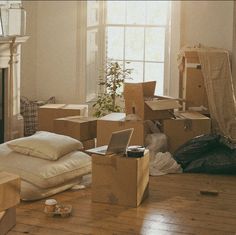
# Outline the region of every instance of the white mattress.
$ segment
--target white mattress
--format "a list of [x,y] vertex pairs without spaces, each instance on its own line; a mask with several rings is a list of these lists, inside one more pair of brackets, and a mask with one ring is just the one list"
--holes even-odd
[[13,151],[8,148],[6,144],[0,144],[0,171],[6,171],[17,174],[21,177],[22,180],[42,189],[46,189],[67,184],[69,181],[78,179],[82,176],[91,172],[91,157],[83,152],[77,151],[72,152],[62,157],[56,161],[52,161],[29,156],[18,153]]

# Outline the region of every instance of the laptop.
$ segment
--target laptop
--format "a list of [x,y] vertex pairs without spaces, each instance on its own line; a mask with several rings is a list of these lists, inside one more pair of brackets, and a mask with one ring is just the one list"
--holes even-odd
[[107,155],[115,153],[118,154],[125,154],[128,146],[134,129],[132,128],[123,130],[120,131],[112,132],[112,134],[108,145],[106,145],[98,147],[91,149],[86,150],[86,152],[96,154],[103,155]]

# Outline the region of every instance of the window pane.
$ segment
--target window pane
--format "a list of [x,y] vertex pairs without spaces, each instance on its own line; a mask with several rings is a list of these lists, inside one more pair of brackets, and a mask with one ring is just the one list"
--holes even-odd
[[127,24],[145,24],[145,1],[127,1]]
[[140,27],[142,28],[127,27],[126,30],[126,36],[125,55],[125,59],[128,60],[143,60],[144,46],[144,28]]
[[125,1],[106,1],[107,5],[107,23],[110,24],[125,24]]
[[164,79],[164,63],[145,63],[145,81],[154,81],[158,82],[156,84],[155,94],[158,95],[163,95],[164,93],[164,83],[163,85]]
[[122,60],[123,59],[124,41],[124,28],[122,27],[107,27],[107,53],[108,59],[118,60]]
[[167,23],[167,16],[169,5],[170,4],[169,1],[148,1],[147,4],[147,24],[151,25],[155,24],[156,25],[166,25]]
[[165,28],[147,28],[146,31],[145,48],[146,46],[145,56],[145,60],[152,61],[164,62],[165,46]]
[[126,68],[131,69],[132,69],[131,74],[132,79],[127,80],[126,82],[132,83],[143,82],[143,62],[129,62],[131,63],[126,63],[125,66]]

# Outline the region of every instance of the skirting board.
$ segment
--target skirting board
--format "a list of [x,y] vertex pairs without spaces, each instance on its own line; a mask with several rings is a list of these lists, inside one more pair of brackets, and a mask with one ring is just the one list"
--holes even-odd
[[0,212],[0,235],[5,235],[16,223],[16,209],[17,208],[13,207],[11,208],[10,208],[2,212]]

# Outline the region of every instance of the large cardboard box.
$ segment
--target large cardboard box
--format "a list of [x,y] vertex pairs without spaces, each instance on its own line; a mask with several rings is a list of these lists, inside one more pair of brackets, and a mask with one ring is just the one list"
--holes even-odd
[[201,114],[197,112],[178,112],[180,113],[176,113],[176,119],[171,119],[163,120],[163,132],[167,135],[168,139],[169,152],[173,153],[179,147],[186,142],[191,139],[197,136],[204,134],[209,134],[211,131],[211,121],[208,117]]
[[147,133],[146,132],[144,125],[144,121],[140,120],[140,121],[125,121],[126,115],[125,113],[111,113],[97,120],[97,146],[108,145],[112,132],[131,128],[135,128],[130,141],[130,145],[144,145],[145,137]]
[[20,201],[20,177],[14,174],[12,174],[5,172],[0,172],[0,212],[12,207],[16,206]]
[[181,71],[180,78],[180,98],[181,98],[186,101],[183,104],[183,110],[194,109],[198,109],[204,113],[209,113],[208,106],[208,100],[206,91],[204,83],[204,78],[201,69],[201,67],[198,56],[197,51],[190,50],[190,51],[186,50],[184,53],[184,61],[183,70]]
[[92,155],[92,202],[98,202],[121,205],[133,207],[137,207],[148,194],[149,176],[149,154],[147,150],[143,158],[133,158],[125,157],[117,155],[109,155],[105,156],[97,155]]
[[136,83],[125,83],[124,86],[125,109],[126,114],[135,114],[139,116],[143,120],[154,120],[165,119],[173,117],[173,110],[179,108],[180,106],[177,100],[170,97],[154,96],[154,93],[156,84],[155,80],[150,82]]
[[79,140],[82,141],[88,140],[98,137],[96,136],[97,130],[97,119],[90,117],[75,116],[71,116],[69,117],[54,119],[53,124],[53,129],[55,133],[66,135]]
[[59,118],[70,116],[87,116],[88,110],[88,105],[83,105],[71,104],[65,105],[67,104],[48,104],[41,106],[39,109],[38,116],[39,126],[39,130],[44,131],[48,131],[53,132],[53,123],[54,119]]

